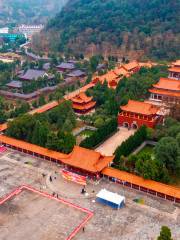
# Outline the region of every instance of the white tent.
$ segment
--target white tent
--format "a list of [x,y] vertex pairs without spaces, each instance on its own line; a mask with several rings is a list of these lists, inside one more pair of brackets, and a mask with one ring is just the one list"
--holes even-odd
[[107,205],[111,206],[113,208],[118,209],[123,207],[125,203],[125,197],[120,195],[116,193],[111,192],[105,189],[103,189],[96,195],[97,199],[96,200],[101,203]]

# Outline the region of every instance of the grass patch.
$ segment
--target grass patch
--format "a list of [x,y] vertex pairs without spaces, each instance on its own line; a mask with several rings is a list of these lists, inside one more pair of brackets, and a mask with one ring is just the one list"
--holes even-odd
[[140,156],[142,154],[147,154],[154,155],[154,146],[150,145],[146,145],[141,151],[137,153],[137,156]]

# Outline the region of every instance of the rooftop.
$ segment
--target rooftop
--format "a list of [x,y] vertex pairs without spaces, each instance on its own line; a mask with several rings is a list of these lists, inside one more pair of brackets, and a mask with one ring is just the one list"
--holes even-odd
[[59,65],[55,67],[59,68],[66,69],[68,70],[72,70],[76,68],[75,67],[74,63],[68,63],[63,62]]
[[72,77],[81,77],[86,75],[86,73],[80,70],[75,70],[73,71],[68,74],[67,75],[67,76]]
[[171,73],[172,72],[180,73],[180,67],[175,67],[177,66],[173,67],[172,67],[168,69]]
[[78,95],[71,99],[74,103],[87,103],[91,101],[92,99],[92,97],[89,97],[83,92],[79,93]]
[[180,92],[175,92],[168,90],[163,90],[155,88],[151,88],[153,89],[149,89],[149,92],[157,94],[162,95],[173,97],[178,97],[179,99],[180,95]]
[[164,78],[160,78],[159,82],[158,83],[153,85],[153,87],[160,89],[170,90],[175,91],[180,91],[180,81],[179,81],[175,79]]
[[180,60],[176,60],[176,62],[173,62],[172,65],[175,66],[180,66]]
[[110,156],[108,157],[104,156],[99,153],[92,150],[91,150],[77,146],[74,147],[73,151],[69,154],[65,154],[47,149],[33,144],[5,136],[6,135],[0,135],[0,142],[19,148],[20,147],[25,150],[28,151],[32,152],[51,158],[56,159],[56,160],[64,163],[65,164],[87,171],[92,172],[94,173],[99,172],[103,169],[108,166],[109,163],[113,161],[114,157],[115,156]]
[[45,73],[45,71],[43,70],[29,69],[25,72],[25,74],[20,75],[19,78],[23,80],[36,80],[40,77],[44,77]]
[[121,108],[124,112],[125,111],[141,114],[145,115],[149,115],[156,114],[159,110],[160,109],[156,106],[152,104],[144,102],[137,101],[133,100],[129,100],[127,105],[123,106],[121,106]]
[[20,81],[16,81],[14,80],[5,85],[8,87],[17,88],[22,88],[22,82]]
[[146,180],[141,177],[135,175],[127,172],[111,168],[108,167],[103,170],[102,173],[108,176],[120,179],[123,181],[131,183],[142,187],[150,189],[154,191],[161,192],[159,193],[165,194],[170,196],[174,196],[176,198],[180,198],[180,189],[173,186],[168,185],[158,182],[151,180]]
[[123,64],[123,68],[124,68],[128,71],[130,71],[139,66],[138,62],[137,61],[133,61],[128,63],[124,65]]

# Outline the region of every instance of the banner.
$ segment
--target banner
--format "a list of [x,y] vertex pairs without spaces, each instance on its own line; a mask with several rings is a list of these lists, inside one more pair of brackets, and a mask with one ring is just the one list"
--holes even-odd
[[79,175],[75,173],[73,173],[64,169],[61,171],[61,173],[63,178],[69,181],[75,182],[81,185],[86,185],[86,177],[84,176]]

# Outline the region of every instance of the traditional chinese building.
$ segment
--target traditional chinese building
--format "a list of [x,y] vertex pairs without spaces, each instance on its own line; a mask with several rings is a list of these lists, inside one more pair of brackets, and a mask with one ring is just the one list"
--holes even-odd
[[99,76],[94,77],[92,82],[96,84],[98,82],[100,82],[102,84],[106,81],[108,85],[109,88],[116,88],[120,80],[124,77],[128,77],[133,74],[139,71],[141,67],[138,63],[137,61],[133,61],[129,63],[119,66],[114,69],[107,72],[106,74]]
[[83,92],[79,94],[71,99],[72,103],[73,103],[72,106],[75,112],[81,114],[85,114],[89,112],[95,107],[96,103],[96,102],[92,100],[94,98],[90,97],[89,97]]
[[169,68],[169,78],[174,78],[172,79],[180,80],[180,60],[177,60],[177,61],[173,63],[171,68]]
[[152,87],[149,91],[151,93],[150,100],[151,100],[162,103],[161,102],[167,103],[165,102],[171,103],[175,103],[180,102],[180,81],[176,79],[168,78],[160,78],[159,82],[158,83],[153,85],[153,89]]
[[118,124],[125,127],[132,128],[136,129],[142,126],[142,125],[146,125],[147,127],[154,128],[156,124],[162,120],[162,116],[158,115],[159,107],[149,103],[131,100],[129,100],[127,105],[121,107],[122,112],[118,114]]
[[129,74],[133,74],[139,71],[141,67],[137,61],[134,61],[130,62],[122,66]]
[[62,62],[60,65],[56,66],[56,67],[59,72],[66,73],[74,70],[75,68],[75,64],[74,63]]

